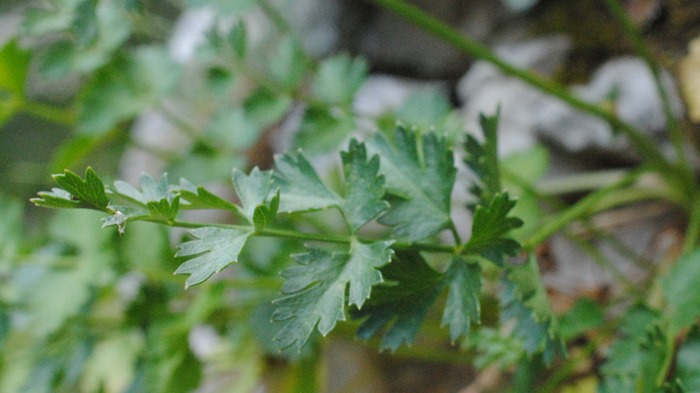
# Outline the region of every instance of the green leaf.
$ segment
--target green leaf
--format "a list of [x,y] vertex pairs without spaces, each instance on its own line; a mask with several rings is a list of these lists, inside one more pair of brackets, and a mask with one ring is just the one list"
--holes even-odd
[[358,337],[366,340],[377,334],[381,329],[385,328],[380,344],[380,349],[395,351],[404,343],[412,343],[429,309],[439,295],[445,284],[443,276],[428,266],[419,254],[411,253],[402,253],[390,264],[381,270],[386,283],[375,287],[372,296],[362,309],[353,310],[352,317],[356,319],[365,318],[357,332]]
[[456,172],[453,162],[453,155],[443,138],[439,138],[434,132],[422,137],[415,132],[398,127],[396,131],[393,145],[384,135],[379,134],[369,142],[369,147],[380,155],[380,169],[386,180],[388,192],[396,197],[390,199],[391,208],[380,219],[381,223],[393,226],[396,236],[407,237],[411,240],[420,240],[433,235],[448,227],[450,222],[450,200]]
[[238,213],[239,212],[239,208],[229,201],[223,199],[201,186],[195,186],[187,180],[182,177],[178,191],[181,197],[180,207],[190,209],[218,209],[227,210]]
[[686,392],[700,392],[700,328],[696,327],[689,334],[679,350],[676,359],[676,376],[681,382]]
[[253,222],[256,232],[266,227],[273,222],[277,214],[279,207],[279,199],[280,201],[279,190],[268,204],[261,204],[255,207],[253,215]]
[[156,104],[169,93],[176,84],[179,74],[179,68],[168,56],[164,49],[153,47],[141,47],[124,56],[97,72],[92,81],[87,84],[82,94],[79,105],[78,128],[81,133],[97,135],[103,135],[121,121],[127,120],[133,117]]
[[605,393],[653,393],[657,391],[656,381],[658,373],[661,369],[666,355],[665,344],[666,340],[665,333],[659,325],[659,315],[654,311],[642,306],[637,306],[628,311],[623,320],[620,328],[621,336],[610,349],[608,359],[601,369],[603,377],[600,392]]
[[299,351],[315,328],[324,336],[332,330],[338,321],[345,320],[345,297],[346,289],[349,285],[347,303],[361,308],[370,295],[371,288],[382,281],[382,276],[378,269],[390,262],[393,251],[389,248],[392,242],[378,242],[365,244],[353,239],[348,253],[336,252],[315,248],[308,248],[307,253],[293,256],[300,265],[286,270],[282,274],[286,279],[282,292],[284,296],[275,301],[277,307],[273,315],[273,320],[286,322],[274,338],[282,349],[295,345]]
[[233,170],[232,180],[236,193],[242,205],[241,211],[251,224],[254,222],[254,216],[257,208],[266,204],[270,195],[273,190],[273,186],[272,171],[261,171],[256,167],[247,175],[238,170]]
[[664,294],[665,300],[664,314],[670,325],[670,331],[673,336],[681,330],[696,323],[700,315],[700,282],[700,249],[679,259],[666,276],[661,279],[661,283]]
[[414,125],[422,130],[427,130],[442,124],[450,113],[452,106],[444,93],[436,89],[432,90],[421,90],[411,94],[408,98],[396,111],[396,119],[402,123]]
[[39,206],[54,207],[73,207],[88,208],[97,210],[108,211],[109,200],[106,195],[104,185],[101,180],[92,168],[88,167],[85,172],[85,180],[70,170],[65,170],[63,174],[58,174],[53,176],[54,180],[64,189],[53,188],[51,192],[43,192],[39,193],[40,198],[35,198],[31,201]]
[[267,69],[270,78],[276,83],[280,90],[289,94],[293,92],[302,81],[307,69],[307,62],[301,49],[291,37],[287,37],[281,41],[273,55],[267,58],[264,65]]
[[322,105],[312,105],[305,111],[303,119],[298,132],[294,138],[294,145],[314,153],[319,153],[337,149],[341,142],[346,139],[355,126],[354,117],[348,110],[335,107],[329,107]]
[[0,93],[4,93],[0,96],[4,99],[4,94],[8,93],[16,98],[24,98],[24,93],[27,74],[31,57],[29,52],[22,50],[18,45],[16,39],[6,43],[0,50]]
[[482,283],[480,266],[476,263],[468,261],[461,257],[455,257],[451,262],[449,269],[446,271],[445,276],[448,288],[448,296],[443,313],[441,324],[442,326],[449,325],[450,338],[453,343],[461,336],[466,336],[470,330],[470,326],[472,322],[478,323],[480,316],[480,309],[479,296],[481,289]]
[[327,104],[344,105],[349,105],[351,104],[355,94],[364,81],[366,77],[368,67],[365,60],[357,58],[353,58],[346,54],[341,54],[325,59],[320,65],[317,73],[312,83],[313,94],[321,101]]
[[117,195],[137,205],[136,207],[128,206],[113,205],[112,209],[114,213],[112,217],[103,220],[104,224],[103,227],[111,225],[117,225],[122,233],[126,222],[147,217],[155,219],[163,222],[170,222],[174,221],[179,211],[180,205],[180,196],[175,191],[170,189],[168,182],[167,174],[163,174],[158,181],[157,181],[147,174],[142,174],[139,179],[140,191],[127,182],[118,180],[114,182],[114,189]]
[[189,234],[195,238],[179,245],[176,257],[191,257],[188,261],[179,266],[174,274],[190,274],[185,283],[186,288],[201,283],[230,264],[238,261],[238,257],[247,240],[254,231],[252,227],[248,228],[244,227],[239,229],[230,228],[204,227],[189,231]]
[[52,208],[80,208],[85,206],[80,202],[82,201],[72,199],[70,193],[60,188],[52,188],[51,192],[43,191],[38,193],[39,198],[32,198],[29,200],[37,206]]
[[377,217],[389,206],[387,202],[382,200],[385,191],[384,184],[384,177],[378,174],[379,168],[379,158],[376,154],[368,160],[366,146],[353,138],[347,152],[341,152],[346,188],[345,201],[342,208],[345,217],[354,232],[371,220]]
[[500,177],[500,173],[497,148],[498,144],[497,133],[499,113],[491,116],[480,115],[480,123],[484,137],[484,142],[480,143],[474,136],[468,134],[465,144],[465,157],[464,161],[477,177],[478,179],[469,190],[477,199],[481,204],[486,204],[492,198],[493,194],[501,192]]
[[301,152],[275,155],[275,166],[276,170],[273,176],[274,186],[280,188],[280,212],[293,212],[325,209],[334,206],[341,206],[344,200],[325,186],[311,165]]
[[560,332],[562,338],[566,341],[573,339],[600,326],[604,323],[604,316],[602,307],[592,300],[586,298],[582,298],[575,303],[574,307],[559,318]]
[[465,246],[465,250],[477,254],[502,267],[504,255],[511,256],[517,255],[521,245],[507,235],[510,231],[521,226],[523,222],[518,218],[507,216],[515,205],[515,201],[511,200],[507,193],[494,193],[492,198],[483,205],[477,205],[474,210],[471,237]]
[[506,323],[510,320],[515,320],[514,334],[523,340],[525,350],[531,355],[538,352],[542,352],[546,363],[551,363],[555,357],[565,353],[565,347],[558,330],[558,322],[550,307],[546,291],[543,285],[535,256],[531,255],[526,262],[516,265],[508,265],[504,279],[504,289],[501,295],[501,322]]

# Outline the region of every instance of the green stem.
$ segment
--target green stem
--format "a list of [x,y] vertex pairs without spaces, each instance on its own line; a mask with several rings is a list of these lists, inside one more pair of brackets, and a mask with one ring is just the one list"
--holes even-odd
[[686,176],[690,175],[689,179],[692,179],[692,170],[685,154],[683,136],[677,120],[672,109],[668,92],[663,85],[661,78],[661,70],[658,64],[654,60],[648,47],[642,38],[640,32],[634,25],[617,0],[605,0],[608,7],[619,23],[622,27],[625,35],[632,44],[637,52],[642,58],[651,72],[658,92],[661,99],[667,126],[673,146],[676,152],[679,163]]
[[[345,244],[350,244],[353,238],[352,236],[332,234],[309,233],[291,230],[268,228],[264,228],[255,232],[254,236],[267,237],[272,237],[304,241],[315,241],[328,243]],[[392,244],[392,249],[450,253],[455,253],[455,247],[436,243],[400,242],[396,242]],[[190,228],[215,227],[240,230],[244,231],[251,230],[250,226],[228,224],[216,223],[207,223],[191,222],[178,220],[171,222],[165,222],[161,220],[151,220],[145,219],[148,221],[157,222],[175,227]],[[357,238],[362,242],[373,242],[378,239],[364,238]]]
[[691,252],[697,248],[698,243],[698,239],[700,236],[700,198],[695,198],[691,208],[689,220],[686,231],[685,236],[683,247],[683,254],[687,254]]
[[504,61],[485,46],[465,36],[459,31],[449,26],[415,6],[410,5],[402,0],[367,0],[392,11],[403,17],[416,26],[439,38],[445,42],[476,58],[489,62],[506,74],[515,77],[545,93],[558,98],[573,107],[584,111],[609,123],[614,130],[618,130],[625,134],[641,155],[652,165],[670,176],[677,172],[675,166],[668,162],[654,143],[646,136],[629,124],[620,120],[617,116],[599,106],[583,100],[573,95],[567,90],[559,85],[546,80],[529,71],[518,68]]
[[523,248],[527,250],[532,250],[539,244],[574,221],[590,215],[596,208],[600,208],[601,202],[616,192],[621,188],[627,186],[637,178],[638,173],[631,173],[630,175],[611,185],[588,195],[560,214],[553,220],[546,224],[538,231],[523,243]]
[[53,106],[38,102],[30,101],[21,101],[20,110],[28,114],[51,121],[51,122],[71,127],[74,126],[76,121],[74,113],[68,109]]

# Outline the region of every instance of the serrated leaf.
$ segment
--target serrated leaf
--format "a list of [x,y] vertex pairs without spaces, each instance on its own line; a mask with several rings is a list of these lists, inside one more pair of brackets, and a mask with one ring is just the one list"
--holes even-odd
[[68,191],[58,188],[52,188],[51,192],[44,191],[38,192],[39,198],[33,198],[29,200],[37,206],[53,208],[77,208],[84,207],[81,201],[72,199],[71,195]]
[[272,318],[277,321],[286,321],[275,338],[281,348],[286,348],[294,345],[297,349],[301,348],[316,327],[321,334],[325,335],[333,329],[337,321],[345,320],[345,297],[346,289],[349,285],[347,303],[360,308],[369,297],[372,286],[382,282],[382,276],[378,269],[390,262],[393,251],[389,248],[392,242],[378,242],[365,244],[353,239],[349,253],[336,252],[315,248],[308,248],[307,253],[293,256],[300,265],[286,270],[281,274],[287,279],[282,289],[283,297],[274,301],[277,307]]
[[275,155],[275,171],[273,176],[274,186],[280,188],[280,212],[293,212],[318,210],[341,205],[344,200],[325,186],[309,162],[300,152]]
[[379,168],[379,158],[376,154],[368,160],[365,145],[353,139],[350,144],[347,152],[341,152],[346,188],[345,201],[341,209],[353,232],[357,230],[371,220],[375,218],[389,206],[382,198],[385,192],[384,183],[384,177],[378,174]]
[[253,228],[230,228],[204,227],[189,231],[189,234],[195,238],[179,245],[175,257],[191,257],[188,261],[179,266],[174,274],[189,274],[186,283],[186,288],[201,283],[230,264],[238,261],[238,257],[247,240],[254,232]]
[[507,193],[494,193],[492,198],[486,202],[486,205],[479,205],[474,209],[474,213],[472,225],[472,233],[471,237],[465,246],[465,250],[473,253],[478,254],[500,266],[503,266],[503,255],[512,256],[516,255],[520,248],[519,243],[506,236],[510,231],[521,226],[523,222],[519,219],[514,217],[509,217],[508,214],[515,205],[515,201],[511,200]]
[[504,287],[501,296],[501,322],[505,323],[510,320],[515,320],[514,334],[523,340],[525,349],[529,355],[542,351],[545,363],[551,363],[555,357],[565,353],[565,346],[559,334],[557,320],[551,309],[545,289],[543,285],[535,257],[531,255],[526,262],[518,265],[508,265],[503,281]]
[[700,392],[700,328],[696,327],[690,332],[685,341],[681,346],[676,357],[676,376],[681,382],[687,392]]
[[475,197],[483,204],[490,199],[496,193],[501,192],[500,177],[497,148],[498,144],[497,137],[497,133],[499,112],[492,116],[480,115],[480,124],[484,138],[484,142],[480,143],[474,136],[468,135],[465,144],[465,157],[464,161],[477,177],[478,181],[471,186],[470,190]]
[[118,180],[114,182],[114,191],[120,196],[136,204],[144,209],[123,207],[123,209],[113,206],[111,207],[115,212],[113,217],[105,221],[105,225],[118,225],[121,231],[123,231],[123,225],[126,221],[144,217],[145,212],[151,217],[161,221],[170,222],[174,220],[179,212],[180,204],[180,196],[174,191],[170,189],[168,182],[167,174],[163,174],[157,181],[149,175],[144,173],[140,176],[139,180],[140,190],[126,182]]
[[449,269],[446,271],[445,276],[448,288],[448,295],[442,317],[441,326],[449,326],[450,339],[453,343],[461,336],[465,336],[469,333],[471,323],[478,323],[480,320],[480,310],[479,295],[481,291],[482,282],[481,275],[481,267],[476,263],[470,262],[461,257],[455,257],[451,262]]
[[242,206],[242,212],[252,225],[254,219],[254,214],[257,207],[268,202],[269,196],[273,189],[272,171],[261,171],[256,167],[247,175],[238,170],[234,170],[232,176],[232,180],[234,188]]
[[700,282],[700,251],[696,251],[679,259],[666,276],[661,279],[661,284],[663,289],[665,301],[664,313],[670,325],[670,330],[674,336],[681,330],[696,323],[700,315]]
[[[85,179],[69,170],[65,170],[63,174],[54,175],[53,178],[59,185],[73,197],[85,203],[87,207],[99,210],[106,210],[109,200],[106,195],[104,185],[101,180],[92,168],[88,167],[85,172]],[[53,195],[56,196],[55,190]]]
[[[184,178],[180,180],[180,184],[178,191],[181,197],[181,207],[189,209],[218,209],[227,210],[238,213],[238,207],[229,201],[223,199],[201,186],[195,186]],[[183,199],[186,203],[182,203]]]
[[430,133],[422,137],[415,132],[398,127],[396,131],[393,145],[384,135],[379,134],[369,142],[369,147],[380,155],[380,169],[385,178],[388,192],[396,196],[390,200],[391,208],[379,219],[383,224],[394,226],[394,232],[397,236],[406,237],[414,241],[434,235],[450,224],[450,199],[456,173],[453,163],[453,155],[445,140],[434,133]]
[[176,217],[179,211],[179,203],[180,197],[176,196],[170,200],[166,199],[162,199],[158,201],[152,201],[147,203],[147,208],[151,216],[165,222],[172,222]]
[[380,344],[380,349],[394,351],[405,343],[412,343],[429,309],[444,287],[445,282],[442,275],[430,268],[418,254],[412,253],[402,253],[393,262],[381,270],[387,284],[376,286],[373,290],[373,296],[361,310],[353,310],[352,318],[366,318],[361,324],[357,332],[358,337],[366,340],[377,334],[381,329],[385,329]]

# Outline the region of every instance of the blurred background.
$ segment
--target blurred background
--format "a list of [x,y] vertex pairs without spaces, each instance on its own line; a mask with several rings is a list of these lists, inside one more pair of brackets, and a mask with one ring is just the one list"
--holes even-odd
[[[0,4],[0,383],[0,392],[436,392],[562,391],[594,392],[601,355],[595,350],[595,329],[605,325],[601,305],[625,291],[623,283],[647,283],[649,267],[667,258],[682,239],[683,221],[675,207],[655,202],[618,211],[580,244],[561,235],[542,246],[544,280],[578,362],[564,371],[542,369],[536,361],[523,366],[523,348],[495,331],[483,330],[482,337],[451,345],[436,313],[427,321],[414,345],[389,355],[353,338],[356,322],[342,324],[324,341],[315,337],[302,353],[276,352],[270,342],[276,327],[268,322],[282,280],[278,272],[291,263],[285,256],[302,245],[280,240],[255,243],[246,248],[241,261],[205,284],[184,291],[184,277],[175,276],[174,246],[184,233],[136,222],[121,236],[111,229],[99,230],[99,213],[38,209],[27,201],[39,191],[52,188],[51,174],[70,169],[80,174],[90,165],[109,183],[118,178],[136,185],[142,173],[200,184],[232,199],[231,169],[271,168],[273,154],[301,147],[325,178],[338,180],[338,152],[352,136],[361,137],[400,122],[424,131],[435,128],[456,145],[466,133],[478,131],[478,114],[501,111],[499,150],[508,168],[565,204],[640,162],[627,140],[598,118],[578,112],[483,61],[471,57],[369,0],[3,0]],[[413,0],[413,4],[489,48],[503,60],[555,82],[588,102],[604,105],[654,140],[665,154],[673,156],[663,107],[651,73],[602,1],[510,0]],[[673,115],[686,131],[687,153],[696,165],[696,134],[700,127],[700,2],[692,0],[628,0],[621,3],[629,21],[639,30],[660,68]],[[522,195],[523,234],[540,224],[542,212],[537,200]],[[454,202],[465,205],[470,174],[460,172]],[[484,321],[497,320],[497,300],[484,298]],[[197,219],[225,222],[231,217],[203,211]],[[317,229],[334,226],[322,216]]]

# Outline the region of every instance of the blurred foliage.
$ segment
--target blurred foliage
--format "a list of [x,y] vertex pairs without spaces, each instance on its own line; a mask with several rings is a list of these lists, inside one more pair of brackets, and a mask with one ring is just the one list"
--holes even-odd
[[[250,392],[262,386],[273,392],[315,392],[323,389],[325,343],[351,334],[339,327],[325,340],[296,313],[298,302],[314,306],[344,298],[348,281],[330,257],[289,239],[244,237],[249,246],[224,255],[207,254],[218,240],[230,241],[230,232],[195,232],[203,237],[181,244],[177,258],[174,244],[184,240],[184,232],[134,220],[141,216],[173,221],[179,209],[222,208],[216,223],[241,215],[252,231],[266,227],[285,202],[269,198],[246,203],[245,182],[262,175],[251,167],[272,168],[274,151],[302,149],[309,156],[322,158],[345,147],[350,136],[378,128],[387,131],[368,145],[397,162],[404,181],[388,180],[396,206],[412,183],[426,183],[434,192],[455,180],[451,165],[443,161],[430,176],[418,177],[410,164],[460,148],[464,132],[461,118],[440,90],[418,90],[396,108],[371,116],[358,112],[354,102],[372,67],[364,60],[341,52],[314,59],[286,12],[290,1],[254,0],[120,1],[104,0],[48,0],[2,4],[0,12],[21,16],[21,24],[0,42],[0,172],[3,182],[0,206],[0,392],[190,392],[203,387],[213,391]],[[549,168],[548,150],[540,147],[500,161],[503,188],[518,199],[516,204],[481,175],[482,190],[473,194],[483,205],[471,213],[499,230],[483,234],[474,226],[471,257],[445,260],[427,251],[384,265],[387,256],[375,249],[372,272],[363,272],[368,287],[377,267],[391,285],[378,286],[363,308],[362,292],[350,296],[351,315],[368,319],[348,324],[372,345],[393,350],[416,339],[415,347],[398,350],[395,355],[432,362],[459,356],[459,363],[480,371],[495,368],[511,376],[504,390],[541,391],[662,392],[700,392],[699,253],[688,253],[666,272],[652,277],[661,303],[637,299],[633,306],[582,299],[562,315],[553,314],[534,258],[513,267],[502,256],[518,251],[505,232],[522,242],[551,220],[534,185]],[[61,187],[43,195],[48,205],[70,207],[89,201],[90,207],[105,209],[115,196],[143,210],[120,209],[103,223],[114,228],[100,230],[96,212],[28,210],[22,201],[46,186],[52,172]],[[275,218],[278,227],[335,233],[339,217],[321,213],[301,218],[294,213]],[[188,178],[177,185],[141,175],[139,188],[115,181],[114,194],[100,194],[103,182],[88,170],[84,179],[63,169],[81,172],[89,163],[107,180],[138,177],[133,171],[168,172],[170,179]],[[430,203],[447,219],[436,223],[430,234],[451,222],[449,201],[429,199],[410,207],[411,215],[385,216],[383,221],[409,229]],[[335,296],[313,298],[283,280],[316,276]],[[183,291],[184,279],[171,275],[180,263],[194,285],[227,265],[233,252],[239,262],[203,285]],[[188,17],[207,25],[194,45],[176,39]],[[349,200],[363,194],[341,180],[339,171],[330,170],[322,176]],[[586,378],[575,374],[580,355],[586,360],[605,358]],[[311,175],[297,171],[288,180],[301,196]],[[333,277],[301,269],[289,255],[306,266],[324,265]],[[584,43],[608,40],[579,25]],[[327,322],[321,333],[328,333],[343,316],[314,316]],[[507,274],[483,262],[493,257],[495,248]],[[561,30],[561,18],[549,18],[542,30]],[[301,166],[299,156],[290,153],[276,160]],[[521,11],[537,1],[510,1],[505,3]],[[280,337],[301,346],[278,351]],[[507,219],[508,211],[525,221],[522,227]],[[492,149],[487,145],[471,140],[473,149]],[[357,151],[342,158],[353,161],[362,155]],[[477,239],[498,247],[480,249]],[[282,290],[287,300],[272,304]],[[420,346],[426,343],[431,356],[424,356]],[[439,321],[449,329],[432,329]],[[478,173],[480,162],[468,163]]]

